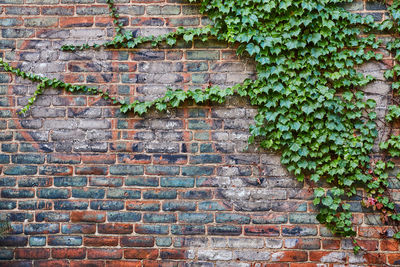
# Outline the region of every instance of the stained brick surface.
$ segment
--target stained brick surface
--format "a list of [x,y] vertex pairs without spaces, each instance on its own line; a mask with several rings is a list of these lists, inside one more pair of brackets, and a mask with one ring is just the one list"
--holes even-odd
[[[371,253],[353,256],[351,242],[333,237],[315,218],[316,212],[311,202],[312,190],[307,185],[296,182],[280,163],[279,155],[247,147],[248,129],[257,111],[244,99],[233,98],[223,105],[194,106],[191,102],[163,113],[151,112],[142,118],[130,114],[122,115],[116,106],[95,96],[73,95],[59,90],[49,89],[40,97],[25,118],[16,114],[35,89],[35,85],[0,71],[0,219],[11,221],[12,230],[0,243],[0,266],[318,266],[332,266],[336,263],[375,266],[400,264],[399,244],[390,238],[381,239],[385,229],[373,215],[363,216],[361,207],[354,201],[355,221],[361,246]],[[186,44],[180,41],[175,47],[167,49],[160,47],[153,49],[146,45],[131,51],[100,50],[69,53],[59,51],[60,45],[103,42],[113,37],[112,23],[104,0],[0,0],[0,55],[26,71],[32,71],[74,83],[99,86],[126,99],[150,100],[162,96],[168,87],[185,89],[200,88],[213,84],[228,86],[255,76],[255,69],[251,59],[236,56],[234,48],[214,40]],[[170,0],[138,1],[120,0],[116,5],[121,14],[121,21],[136,35],[156,35],[172,31],[179,26],[200,27],[208,23],[207,18],[199,15],[198,6],[182,1]],[[387,60],[382,63],[369,63],[359,69],[379,78],[365,89],[368,96],[378,100],[378,108],[385,108],[387,102],[379,95],[387,93],[389,86],[381,75],[391,62]],[[383,5],[370,1],[355,1],[344,6],[354,12],[372,14],[377,21],[385,17]],[[398,196],[399,183],[393,183],[394,196]]]

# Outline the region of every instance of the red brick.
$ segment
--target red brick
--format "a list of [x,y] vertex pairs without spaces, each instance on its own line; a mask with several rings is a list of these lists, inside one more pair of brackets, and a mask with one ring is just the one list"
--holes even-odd
[[71,213],[71,221],[74,222],[94,222],[98,223],[105,222],[106,217],[106,213],[105,212],[89,211],[74,211],[72,212]]
[[280,234],[280,228],[277,226],[271,226],[257,225],[255,226],[246,226],[244,229],[245,235],[268,236],[279,236]]
[[374,251],[378,249],[378,241],[376,240],[357,240],[358,245],[365,250],[370,251]]
[[68,261],[66,260],[46,260],[44,261],[35,261],[34,266],[35,267],[56,267],[54,266],[61,267],[69,267],[70,265]]
[[122,250],[120,249],[99,248],[98,248],[94,248],[92,249],[88,249],[87,252],[87,258],[90,259],[121,259],[122,257]]
[[367,227],[359,227],[359,231],[358,232],[360,237],[377,238],[382,238],[382,237],[386,231],[387,227],[381,227],[375,226],[373,227],[369,226]]
[[332,250],[339,249],[340,247],[340,245],[341,241],[339,240],[324,239],[326,240],[322,240],[322,247],[323,249]]
[[83,164],[112,164],[116,162],[116,156],[114,155],[101,154],[97,155],[83,155],[81,156]]
[[186,250],[178,249],[161,249],[160,252],[160,258],[163,259],[186,259]]
[[65,224],[63,225],[62,226],[62,232],[64,233],[81,234],[94,234],[96,231],[96,225],[94,224]]
[[16,248],[15,251],[15,258],[18,259],[46,259],[50,257],[50,249],[38,248]]
[[157,259],[159,254],[157,249],[125,249],[124,252],[124,257],[128,259]]
[[117,246],[118,244],[118,237],[116,236],[85,236],[84,239],[84,246],[93,246],[97,247],[104,246]]
[[102,234],[129,234],[133,232],[133,225],[129,224],[111,223],[107,224],[99,224],[98,227],[98,232]]
[[105,265],[104,261],[85,260],[84,260],[82,261],[71,261],[70,263],[70,267],[104,267]]
[[396,265],[400,265],[400,253],[395,253],[397,254],[390,254],[387,256],[388,262],[388,264]]
[[53,258],[60,259],[58,258],[73,259],[84,259],[86,256],[86,249],[84,248],[53,248],[51,252]]
[[384,251],[398,251],[399,249],[399,242],[397,240],[389,239],[391,240],[387,239],[389,240],[381,240],[380,243],[380,249]]
[[303,262],[308,260],[308,255],[306,251],[281,251],[279,252],[273,253],[271,256],[271,261],[290,262]]
[[107,261],[106,263],[106,267],[141,267],[142,265],[140,261],[128,261],[125,260],[121,261]]
[[120,238],[120,245],[123,247],[153,247],[154,245],[154,239],[153,237],[149,237],[139,236],[140,237],[134,236],[124,236]]
[[180,261],[168,261],[162,260],[164,261],[143,261],[143,267],[184,267],[186,262]]
[[60,27],[87,27],[92,26],[94,22],[94,18],[92,17],[73,17],[67,16],[69,17],[60,17]]
[[[321,263],[321,258],[325,258],[325,261],[338,263],[344,263],[346,259],[346,255],[344,253],[343,258],[337,256],[337,253],[341,253],[343,252],[333,251],[310,251],[310,256],[309,260],[312,261]],[[331,257],[331,255],[335,255],[335,257]]]
[[107,173],[107,168],[103,167],[91,166],[84,166],[82,167],[75,167],[75,173],[78,175],[106,175]]

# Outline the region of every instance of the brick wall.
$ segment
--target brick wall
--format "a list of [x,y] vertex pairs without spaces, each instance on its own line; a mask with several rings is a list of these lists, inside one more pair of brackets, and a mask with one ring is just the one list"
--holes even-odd
[[[379,216],[362,208],[358,199],[351,202],[360,243],[370,253],[353,256],[351,240],[333,237],[315,218],[316,211],[311,202],[312,190],[306,185],[295,181],[280,164],[279,155],[247,148],[248,128],[256,112],[244,99],[232,98],[225,105],[193,106],[190,102],[181,108],[162,113],[153,112],[142,118],[120,114],[117,106],[93,96],[73,95],[49,88],[25,117],[19,117],[16,112],[34,92],[36,85],[0,72],[0,218],[12,221],[12,231],[0,243],[0,266],[318,266],[332,266],[336,263],[375,266],[400,264],[399,244],[381,234],[386,228],[380,225]],[[70,53],[59,52],[60,45],[104,42],[114,35],[105,0],[0,0],[0,22],[1,28],[0,51],[3,57],[27,71],[33,71],[73,83],[97,85],[123,97],[148,101],[164,94],[167,86],[186,89],[206,86],[210,83],[227,87],[255,74],[251,59],[236,57],[234,48],[212,40],[208,42],[180,43],[172,49],[143,47],[133,51],[90,51]],[[182,0],[121,0],[117,5],[125,24],[137,35],[155,35],[168,32],[179,26],[199,26],[208,24],[207,18],[199,15],[197,7]],[[379,80],[366,88],[368,95],[378,100],[379,108],[384,109],[389,86],[382,77],[386,64],[371,63],[363,66],[364,72],[376,75]],[[383,7],[375,2],[356,1],[347,9],[372,14],[378,21],[384,17]],[[400,184],[392,184],[394,198],[400,201]]]

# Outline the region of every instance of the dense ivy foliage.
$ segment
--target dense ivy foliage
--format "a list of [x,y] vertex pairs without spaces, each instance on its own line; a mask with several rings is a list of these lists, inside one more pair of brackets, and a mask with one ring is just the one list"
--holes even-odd
[[[365,204],[381,210],[385,220],[400,221],[400,216],[395,213],[395,205],[385,193],[389,183],[387,169],[395,167],[391,161],[373,161],[370,156],[378,133],[376,125],[375,100],[366,100],[360,89],[374,78],[358,73],[354,67],[372,59],[380,60],[383,55],[373,52],[380,45],[372,31],[399,31],[400,5],[397,0],[389,9],[393,17],[381,24],[376,24],[372,17],[349,13],[341,5],[352,0],[245,0],[189,0],[201,4],[201,11],[211,19],[213,25],[201,28],[187,29],[180,28],[175,32],[155,37],[133,37],[133,32],[123,29],[111,0],[109,0],[110,11],[116,25],[116,35],[113,40],[102,44],[76,46],[70,45],[61,48],[66,51],[107,48],[134,48],[143,43],[150,42],[155,46],[163,42],[173,47],[179,37],[188,43],[199,37],[204,42],[209,35],[226,42],[239,44],[237,53],[250,55],[257,64],[257,78],[225,89],[215,86],[190,91],[169,90],[164,97],[148,102],[135,101],[129,104],[95,88],[68,84],[61,81],[23,72],[0,59],[0,65],[7,71],[39,83],[38,89],[22,112],[26,112],[45,87],[63,88],[72,92],[83,91],[101,95],[106,99],[110,98],[121,105],[121,111],[125,113],[131,111],[141,115],[153,107],[161,111],[171,107],[177,107],[187,100],[191,100],[198,104],[210,101],[222,103],[229,96],[236,94],[249,99],[259,110],[250,129],[250,142],[257,142],[262,148],[279,151],[282,155],[281,162],[301,181],[307,180],[315,185],[313,204],[319,207],[317,219],[334,233],[343,236],[355,236],[351,207],[345,200],[357,195],[357,188],[363,188],[369,196]],[[391,156],[400,156],[400,137],[393,136],[380,147],[387,150]],[[400,117],[400,106],[392,105],[387,115],[388,122]],[[394,51],[396,60],[400,59],[400,41],[396,39],[388,44],[388,49]],[[396,66],[384,75],[389,79],[395,79],[400,67]],[[395,90],[400,89],[400,82],[396,81],[392,84]],[[394,237],[400,238],[399,232]]]

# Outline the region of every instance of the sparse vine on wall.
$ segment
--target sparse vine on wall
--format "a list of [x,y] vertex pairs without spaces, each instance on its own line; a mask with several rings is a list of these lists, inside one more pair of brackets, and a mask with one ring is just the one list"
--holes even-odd
[[[394,167],[393,162],[384,160],[373,161],[370,155],[378,134],[376,123],[375,101],[371,99],[366,100],[361,88],[373,80],[372,76],[365,76],[356,71],[355,67],[367,61],[382,59],[382,55],[373,51],[381,46],[373,33],[379,31],[399,33],[400,2],[396,1],[388,7],[391,16],[381,24],[375,23],[372,17],[349,13],[341,4],[352,1],[334,0],[267,0],[238,1],[234,0],[189,0],[200,3],[202,12],[212,20],[212,26],[189,29],[179,28],[176,32],[154,37],[134,37],[132,32],[124,29],[112,0],[107,0],[116,29],[114,40],[101,44],[76,46],[72,45],[62,46],[63,51],[72,51],[90,49],[132,49],[141,44],[151,42],[154,47],[164,42],[172,47],[180,37],[188,43],[196,39],[206,40],[210,35],[229,43],[238,43],[238,54],[248,53],[257,62],[257,78],[225,89],[215,86],[191,91],[169,90],[164,97],[148,102],[135,101],[128,103],[99,89],[80,85],[74,85],[23,71],[11,66],[0,58],[0,66],[6,71],[38,83],[37,90],[21,112],[25,114],[38,97],[48,87],[61,88],[71,92],[81,91],[99,95],[120,105],[123,113],[132,111],[141,115],[153,108],[162,111],[170,107],[177,107],[187,100],[192,100],[198,104],[208,101],[223,103],[227,96],[238,95],[248,98],[259,110],[250,129],[251,136],[249,143],[256,142],[263,148],[277,151],[282,154],[281,161],[300,181],[306,180],[315,185],[313,204],[319,207],[318,220],[325,225],[335,234],[348,237],[355,235],[352,219],[351,207],[345,200],[358,194],[356,188],[364,188],[370,200],[365,203],[381,211],[385,221],[400,222],[395,205],[387,194],[389,182],[388,169]],[[393,157],[400,156],[399,136],[391,136],[389,140],[379,145]],[[394,80],[392,89],[397,91],[400,87],[395,75],[400,71],[399,64],[385,73],[385,78]],[[391,105],[385,120],[389,122],[400,117],[400,105]],[[400,39],[387,43],[387,49],[393,52],[396,60],[400,60]],[[400,239],[400,231],[393,236]],[[324,183],[329,184],[329,189],[325,189]]]

